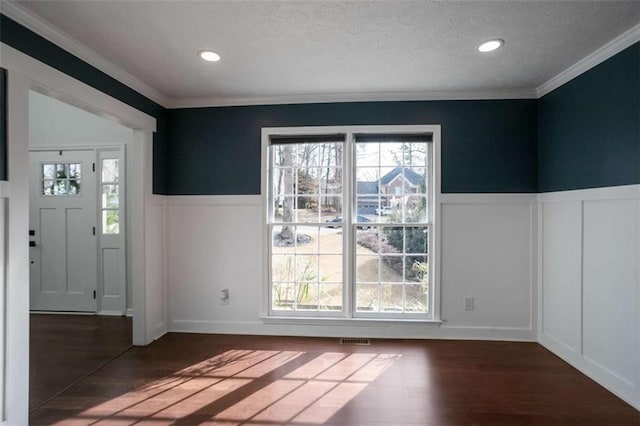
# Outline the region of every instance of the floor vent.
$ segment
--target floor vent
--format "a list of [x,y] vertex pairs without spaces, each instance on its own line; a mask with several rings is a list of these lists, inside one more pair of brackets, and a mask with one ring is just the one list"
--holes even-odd
[[364,345],[362,346],[370,345],[370,339],[364,338],[341,338],[340,340],[340,344],[349,345]]

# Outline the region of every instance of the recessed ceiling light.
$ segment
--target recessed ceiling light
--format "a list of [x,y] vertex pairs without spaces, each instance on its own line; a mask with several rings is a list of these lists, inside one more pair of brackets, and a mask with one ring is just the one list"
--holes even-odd
[[203,60],[211,62],[215,62],[220,60],[220,55],[215,52],[208,50],[202,50],[198,52],[198,54]]
[[478,50],[483,53],[485,53],[493,51],[503,46],[504,45],[504,41],[500,39],[493,39],[495,40],[490,40],[483,43],[478,47]]

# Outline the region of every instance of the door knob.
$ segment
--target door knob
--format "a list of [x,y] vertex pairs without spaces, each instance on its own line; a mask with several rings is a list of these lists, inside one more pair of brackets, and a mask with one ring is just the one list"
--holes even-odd
[[36,247],[36,242],[34,241],[29,241],[29,247]]

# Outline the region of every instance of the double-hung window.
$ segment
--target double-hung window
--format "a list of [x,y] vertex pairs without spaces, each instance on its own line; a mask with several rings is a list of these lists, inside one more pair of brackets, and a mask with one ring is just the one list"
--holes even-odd
[[436,228],[435,217],[438,181],[439,126],[355,126],[323,128],[263,128],[265,175],[265,211],[268,247],[267,258],[267,303],[269,316],[411,319],[437,319],[434,313]]

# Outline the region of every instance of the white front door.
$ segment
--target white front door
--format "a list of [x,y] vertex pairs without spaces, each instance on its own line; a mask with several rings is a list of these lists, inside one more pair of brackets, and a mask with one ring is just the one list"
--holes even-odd
[[91,150],[65,150],[61,151],[30,151],[30,306],[30,310],[96,312],[97,268],[96,221],[96,201],[95,152]]

